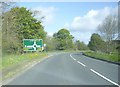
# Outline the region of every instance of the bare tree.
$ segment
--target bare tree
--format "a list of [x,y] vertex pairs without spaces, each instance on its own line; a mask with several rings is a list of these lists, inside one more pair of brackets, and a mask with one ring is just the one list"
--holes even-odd
[[109,52],[110,53],[112,49],[112,47],[110,46],[112,42],[112,39],[113,41],[116,37],[117,39],[118,33],[118,20],[117,16],[113,15],[108,15],[110,16],[107,16],[103,22],[98,26],[98,31],[104,40],[106,41],[107,45],[107,52]]
[[118,38],[116,39],[120,40],[120,1],[118,4],[118,15],[119,13],[118,18]]

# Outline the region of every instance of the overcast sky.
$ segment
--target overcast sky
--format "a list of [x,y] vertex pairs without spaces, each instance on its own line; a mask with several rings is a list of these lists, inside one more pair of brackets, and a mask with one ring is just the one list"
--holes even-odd
[[22,2],[17,4],[21,7],[23,6],[33,11],[36,10],[41,11],[37,14],[36,18],[39,20],[42,16],[45,16],[45,18],[43,22],[43,26],[45,27],[45,31],[49,34],[47,35],[53,35],[53,33],[57,32],[59,29],[64,28],[68,29],[70,32],[75,38],[76,39],[85,42],[87,44],[89,41],[92,33],[96,32],[97,26],[104,20],[107,15],[111,14],[116,13],[118,8],[117,7],[118,3],[116,2]]

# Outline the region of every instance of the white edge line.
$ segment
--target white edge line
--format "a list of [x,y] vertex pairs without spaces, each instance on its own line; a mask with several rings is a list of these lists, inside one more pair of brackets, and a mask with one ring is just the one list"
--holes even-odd
[[90,69],[90,70],[99,76],[113,84],[118,86],[119,87],[120,87],[120,85],[116,83],[104,76],[92,69]]

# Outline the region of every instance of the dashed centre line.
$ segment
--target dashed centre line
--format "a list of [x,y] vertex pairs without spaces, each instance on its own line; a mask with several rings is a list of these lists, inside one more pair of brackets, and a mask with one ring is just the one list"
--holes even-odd
[[[87,67],[87,66],[79,61],[77,61],[78,63],[85,67]],[[77,60],[73,57],[72,57],[71,53],[70,56],[73,60]]]
[[[101,77],[111,83],[119,87],[120,87],[120,85],[113,81],[104,76],[96,71],[92,69],[89,70],[91,71],[97,75]],[[82,65],[82,66],[87,67],[87,66],[79,61],[76,62]],[[74,60],[77,60],[71,55],[70,53],[70,57]]]
[[96,71],[92,69],[90,69],[91,71],[99,76],[113,84],[118,86],[119,87],[120,87],[120,85],[114,82],[106,77],[102,75]]
[[77,60],[78,63],[85,67],[88,67],[86,65],[78,61]]
[[73,60],[76,60],[74,57]]
[[75,58],[71,56],[71,53],[70,56],[73,60],[77,60]]

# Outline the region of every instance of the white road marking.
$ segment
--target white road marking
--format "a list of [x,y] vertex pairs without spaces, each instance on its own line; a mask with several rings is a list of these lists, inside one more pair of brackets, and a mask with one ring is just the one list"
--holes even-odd
[[73,57],[72,57],[71,53],[70,56],[73,60],[77,60]]
[[90,69],[91,71],[99,76],[113,84],[118,86],[119,87],[120,87],[120,85],[111,80],[104,76],[92,69]]
[[73,60],[76,60],[74,57]]
[[[92,69],[90,69],[91,71],[104,79],[113,84],[118,86],[119,87],[120,87],[120,85],[115,82],[111,80],[99,73]],[[85,67],[87,67],[87,66],[79,61],[77,61],[78,63]],[[71,53],[70,56],[71,58],[77,60],[73,57],[72,57]]]
[[77,61],[78,63],[85,67],[87,66],[79,61]]

